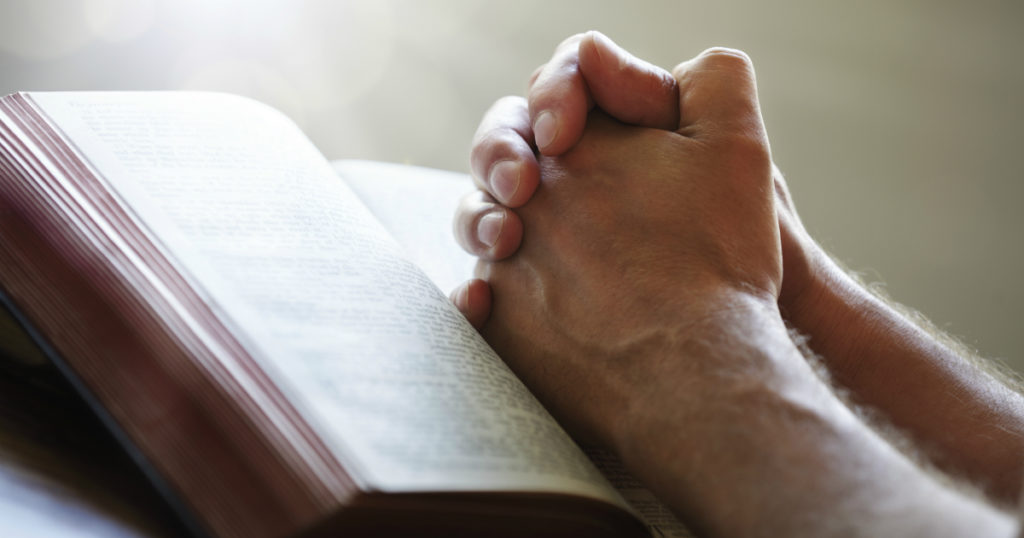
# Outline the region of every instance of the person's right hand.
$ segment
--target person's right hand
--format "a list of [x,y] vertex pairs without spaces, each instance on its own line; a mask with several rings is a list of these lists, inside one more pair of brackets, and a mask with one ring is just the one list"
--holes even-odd
[[758,105],[754,75],[749,59],[735,50],[709,50],[676,68],[681,80],[679,130],[666,130],[625,125],[593,110],[580,142],[559,157],[541,156],[542,184],[531,201],[516,211],[533,234],[512,259],[479,263],[476,272],[494,287],[494,309],[480,333],[570,434],[610,447],[633,441],[620,427],[630,421],[628,409],[641,409],[657,389],[653,378],[672,377],[662,388],[694,395],[708,389],[721,399],[731,385],[715,381],[720,376],[747,377],[762,355],[754,352],[735,363],[706,346],[709,339],[737,347],[749,341],[732,341],[741,326],[748,336],[768,326],[773,330],[757,344],[772,347],[773,367],[808,371],[798,354],[788,353],[785,331],[776,303],[781,284],[781,256],[772,185],[771,159]]
[[[543,182],[533,198],[512,189],[518,209],[506,209],[480,196],[464,205],[456,223],[462,239],[487,239],[481,253],[497,260],[518,247],[502,241],[531,233],[514,256],[502,261],[480,261],[476,272],[494,285],[495,298],[490,320],[476,319],[486,340],[573,438],[608,448],[656,495],[700,534],[744,536],[754,534],[823,536],[833,534],[953,536],[969,532],[1008,536],[1012,523],[1004,515],[941,486],[886,443],[837,399],[795,348],[776,306],[783,283],[780,230],[793,224],[777,217],[780,192],[758,107],[752,66],[741,52],[714,49],[676,68],[679,82],[679,128],[671,131],[624,125],[595,110],[578,144],[560,156],[538,158]],[[513,103],[505,117],[517,122],[510,138],[523,149],[532,133],[527,109]],[[563,118],[543,139],[548,152],[569,125]],[[469,287],[455,298],[474,304]]]
[[[540,180],[535,151],[543,155],[560,155],[574,146],[582,136],[588,112],[596,106],[613,118],[629,125],[674,130],[679,126],[678,83],[671,73],[633,56],[597,31],[570,37],[559,45],[550,61],[538,68],[530,79],[528,98],[508,97],[498,100],[484,116],[474,139],[471,155],[471,172],[479,191],[465,198],[456,217],[455,236],[467,252],[489,261],[504,259],[516,253],[525,231],[514,209],[528,203]],[[781,172],[773,166],[775,200],[783,251],[784,277],[779,306],[788,315],[820,321],[815,303],[822,296],[821,289],[835,266],[802,226]],[[473,279],[451,293],[457,307],[478,328],[485,323],[491,308],[490,290],[485,282]]]
[[[1024,407],[1018,394],[972,363],[969,352],[952,346],[921,328],[850,278],[813,240],[800,221],[781,173],[773,166],[775,205],[781,241],[783,280],[778,304],[786,321],[808,337],[812,350],[823,355],[831,374],[861,402],[878,408],[894,423],[935,449],[935,462],[942,468],[980,480],[995,497],[1011,502],[1021,489],[1019,448],[1024,442]],[[498,101],[483,119],[472,147],[472,172],[480,191],[466,197],[455,218],[455,234],[465,249],[483,260],[500,260],[515,255],[525,232],[515,210],[529,201],[540,180],[535,153],[557,156],[577,144],[589,110],[595,106],[622,122],[674,130],[678,85],[668,72],[635,58],[596,32],[574,36],[560,45],[552,60],[537,70],[531,80],[528,99],[509,97]],[[478,278],[460,286],[452,294],[454,303],[477,329],[484,326],[492,309],[489,284]],[[537,122],[544,111],[551,111],[557,122]],[[535,144],[535,130],[543,131],[542,148]]]

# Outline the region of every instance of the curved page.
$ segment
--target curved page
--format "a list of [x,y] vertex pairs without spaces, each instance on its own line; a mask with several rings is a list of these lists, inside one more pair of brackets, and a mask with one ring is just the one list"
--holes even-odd
[[480,490],[562,492],[600,498],[625,506],[589,461],[427,277],[402,255],[397,245],[293,123],[274,110],[251,100],[220,94],[154,93],[35,93],[29,96],[91,163],[131,212],[200,286],[199,292],[251,348],[250,352],[340,456],[363,489],[385,491]]

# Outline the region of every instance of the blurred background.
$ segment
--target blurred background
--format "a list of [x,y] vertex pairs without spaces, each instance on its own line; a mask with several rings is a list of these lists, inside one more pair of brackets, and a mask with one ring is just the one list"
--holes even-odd
[[785,172],[806,226],[832,252],[871,281],[882,281],[893,298],[914,307],[988,357],[998,357],[1024,372],[1024,256],[1020,235],[1024,228],[1024,135],[1024,2],[1013,1],[867,0],[856,2],[784,1],[652,1],[646,2],[519,0],[502,2],[395,0],[1,0],[0,5],[0,90],[222,90],[248,95],[278,107],[296,121],[328,157],[373,159],[466,171],[469,142],[481,115],[496,97],[524,92],[527,78],[565,36],[596,28],[638,55],[667,68],[715,44],[746,49],[757,65],[762,104],[776,161]]

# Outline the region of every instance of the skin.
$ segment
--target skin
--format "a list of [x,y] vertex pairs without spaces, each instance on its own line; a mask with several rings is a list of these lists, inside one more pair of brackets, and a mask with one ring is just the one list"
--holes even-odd
[[[580,141],[562,155],[538,159],[539,185],[529,202],[517,210],[518,220],[531,234],[510,259],[479,264],[478,275],[492,284],[494,296],[481,333],[572,434],[604,445],[619,455],[630,470],[699,533],[715,536],[1012,535],[1016,525],[1007,515],[938,483],[877,435],[833,395],[792,343],[777,306],[782,288],[783,262],[770,151],[757,101],[753,68],[744,54],[718,48],[677,67],[679,114],[677,131],[625,125],[596,110],[588,116]],[[490,205],[482,192],[463,209]],[[489,233],[497,245],[505,222]]]
[[[776,304],[784,319],[809,337],[810,348],[823,357],[836,382],[846,388],[857,402],[877,409],[892,423],[908,433],[934,463],[981,486],[998,503],[1012,504],[1020,493],[1024,447],[1024,398],[989,374],[963,352],[925,330],[851,279],[816,243],[801,224],[781,172],[769,164],[770,188],[782,268]],[[541,174],[546,157],[570,154],[580,143],[588,123],[588,111],[596,107],[623,123],[690,134],[698,122],[692,117],[705,103],[679,99],[693,79],[693,66],[677,68],[674,75],[633,57],[600,34],[593,32],[567,39],[532,77],[528,99],[504,98],[486,114],[475,140],[470,164],[481,192],[466,199],[456,218],[456,235],[466,249],[487,261],[500,261],[516,254],[525,230],[520,215],[532,214],[533,194],[542,195]],[[484,328],[492,312],[491,291],[485,281],[475,279],[452,293],[456,304],[476,326]],[[747,134],[752,130],[763,133],[763,126],[748,117],[741,121],[715,122],[714,129]],[[538,120],[546,110],[557,120],[543,125],[544,137],[534,135]],[[543,230],[529,226],[530,241],[539,240]],[[650,200],[635,200],[636,207],[646,207]],[[726,108],[738,106],[734,103],[718,103]]]

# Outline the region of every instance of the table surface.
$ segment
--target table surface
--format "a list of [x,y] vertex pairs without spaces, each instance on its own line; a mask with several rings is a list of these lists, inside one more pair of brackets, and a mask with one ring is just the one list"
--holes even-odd
[[42,536],[97,537],[183,536],[187,534],[155,490],[95,415],[52,367],[27,364],[0,355],[0,535],[26,537]]

